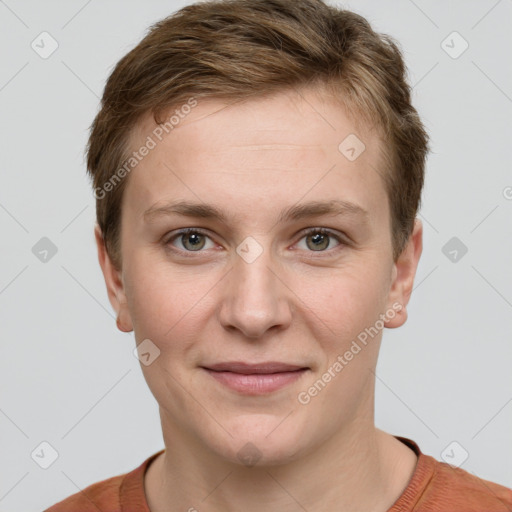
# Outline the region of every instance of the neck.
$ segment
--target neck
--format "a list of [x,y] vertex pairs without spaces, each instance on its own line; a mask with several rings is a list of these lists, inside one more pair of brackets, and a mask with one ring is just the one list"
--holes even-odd
[[279,465],[246,467],[226,460],[213,453],[167,422],[164,415],[162,421],[166,450],[148,469],[145,482],[147,500],[152,512],[181,510],[207,512],[253,511],[284,512],[302,510],[310,512],[366,510],[376,512],[386,512],[405,489],[414,471],[417,459],[415,453],[393,437],[375,428],[373,424],[373,418],[360,418],[300,458]]

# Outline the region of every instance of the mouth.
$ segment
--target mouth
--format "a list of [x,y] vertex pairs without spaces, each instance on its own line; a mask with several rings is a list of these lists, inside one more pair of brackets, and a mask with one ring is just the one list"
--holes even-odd
[[242,394],[249,395],[260,395],[270,393],[293,383],[306,373],[310,369],[307,367],[277,362],[267,362],[252,364],[241,362],[225,362],[201,367],[213,378],[218,382],[228,388]]

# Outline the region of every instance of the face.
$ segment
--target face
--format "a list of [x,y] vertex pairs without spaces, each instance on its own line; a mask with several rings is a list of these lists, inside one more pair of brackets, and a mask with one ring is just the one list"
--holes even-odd
[[[284,92],[261,99],[234,103],[218,100],[201,100],[176,127],[158,142],[129,175],[123,199],[121,240],[122,270],[114,271],[98,236],[100,258],[110,298],[125,330],[134,329],[137,344],[146,343],[149,365],[140,364],[146,380],[160,407],[164,435],[231,461],[253,459],[270,465],[306,455],[337,435],[361,432],[373,422],[374,370],[383,327],[397,327],[406,320],[405,309],[421,249],[421,225],[417,223],[410,245],[397,262],[392,259],[390,211],[383,181],[382,146],[377,131],[357,129],[339,105],[311,89],[302,93]],[[157,126],[148,115],[133,135],[134,150],[140,147]]]

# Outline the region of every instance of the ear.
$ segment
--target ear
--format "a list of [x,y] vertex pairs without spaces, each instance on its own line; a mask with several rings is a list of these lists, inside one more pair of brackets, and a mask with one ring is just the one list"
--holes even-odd
[[399,303],[402,307],[393,318],[385,322],[385,327],[390,328],[395,328],[399,327],[405,323],[407,319],[407,312],[406,307],[408,303],[412,292],[414,280],[417,268],[422,251],[423,226],[421,220],[416,218],[414,224],[413,231],[410,236],[406,247],[393,266],[393,275],[392,282],[388,298],[388,310],[393,309],[394,311]]
[[117,315],[117,327],[123,332],[129,332],[133,330],[133,327],[127,304],[124,286],[121,275],[121,271],[115,268],[107,251],[101,230],[97,222],[94,231],[98,253],[98,258],[106,284],[108,296],[110,302]]

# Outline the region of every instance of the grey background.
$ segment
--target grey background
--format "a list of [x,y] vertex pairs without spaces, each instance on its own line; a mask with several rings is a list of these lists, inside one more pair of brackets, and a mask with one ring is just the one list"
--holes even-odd
[[[156,401],[149,392],[133,352],[134,335],[118,332],[97,259],[93,236],[94,200],[85,172],[84,148],[106,79],[114,64],[142,38],[148,26],[189,2],[169,1],[70,1],[0,0],[0,107],[1,111],[0,260],[0,512],[38,511],[97,481],[131,470],[163,446]],[[512,222],[512,181],[511,160],[512,73],[510,64],[512,0],[449,1],[355,1],[342,3],[367,17],[375,28],[396,38],[403,48],[414,89],[414,101],[433,139],[420,218],[424,221],[424,246],[405,327],[385,332],[377,373],[376,424],[385,431],[414,439],[423,451],[439,459],[447,446],[456,440],[455,455],[460,458],[463,449],[470,453],[462,468],[483,478],[512,487]],[[42,59],[30,46],[42,31],[48,31],[60,46],[48,59]],[[48,469],[42,469],[30,455],[45,440],[60,454]],[[31,250],[42,237],[50,238],[58,252],[44,264]],[[444,245],[456,236],[469,250],[454,263],[443,252]],[[443,39],[453,55],[461,50],[462,40],[450,34],[456,30],[470,45],[458,58],[452,58],[442,47]]]

